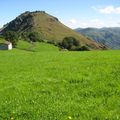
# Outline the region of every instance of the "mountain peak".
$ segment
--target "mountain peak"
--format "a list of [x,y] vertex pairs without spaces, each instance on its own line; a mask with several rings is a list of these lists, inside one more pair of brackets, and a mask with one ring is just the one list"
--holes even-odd
[[40,37],[42,39],[49,41],[60,42],[66,37],[73,37],[80,41],[81,44],[83,45],[87,45],[93,49],[102,49],[101,45],[100,45],[84,36],[80,34],[79,34],[73,30],[69,28],[63,24],[58,20],[59,19],[55,17],[51,15],[50,15],[44,11],[36,11],[32,12],[26,11],[17,17],[12,21],[10,23],[6,24],[2,30],[2,34],[3,34],[7,31],[13,31],[18,32],[22,39],[23,38],[27,38],[28,34],[32,32],[36,32]]

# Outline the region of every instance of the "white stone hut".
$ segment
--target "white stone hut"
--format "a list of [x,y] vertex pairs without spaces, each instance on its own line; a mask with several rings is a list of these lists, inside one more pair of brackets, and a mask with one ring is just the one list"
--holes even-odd
[[13,46],[12,48],[12,43],[8,41],[3,42],[5,43],[0,43],[0,50],[12,50]]

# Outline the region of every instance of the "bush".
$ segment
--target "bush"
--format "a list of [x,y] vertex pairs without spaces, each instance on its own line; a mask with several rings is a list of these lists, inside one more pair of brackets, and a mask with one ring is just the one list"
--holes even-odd
[[28,39],[33,42],[38,42],[36,41],[40,42],[44,42],[43,41],[37,32],[31,32],[30,34],[29,32]]
[[65,37],[62,42],[63,43],[59,44],[62,48],[70,50],[75,50],[79,45],[80,47],[80,42],[73,37]]
[[47,43],[52,44],[56,43],[53,41],[55,40],[48,40]]
[[83,51],[89,51],[90,50],[89,47],[84,45],[85,46],[81,46],[80,50]]
[[5,32],[4,36],[6,40],[11,42],[14,48],[15,47],[16,47],[18,40],[18,36],[17,32],[12,31],[9,31]]

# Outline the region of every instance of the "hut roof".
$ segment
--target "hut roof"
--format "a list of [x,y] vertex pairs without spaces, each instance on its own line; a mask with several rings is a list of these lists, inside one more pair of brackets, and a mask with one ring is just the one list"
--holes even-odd
[[9,45],[12,43],[8,41],[5,41],[4,44]]

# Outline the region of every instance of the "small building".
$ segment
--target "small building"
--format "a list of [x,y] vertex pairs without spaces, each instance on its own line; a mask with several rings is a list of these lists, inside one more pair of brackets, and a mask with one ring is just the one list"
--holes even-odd
[[5,43],[0,43],[0,50],[12,50],[12,43],[8,41],[3,42]]

